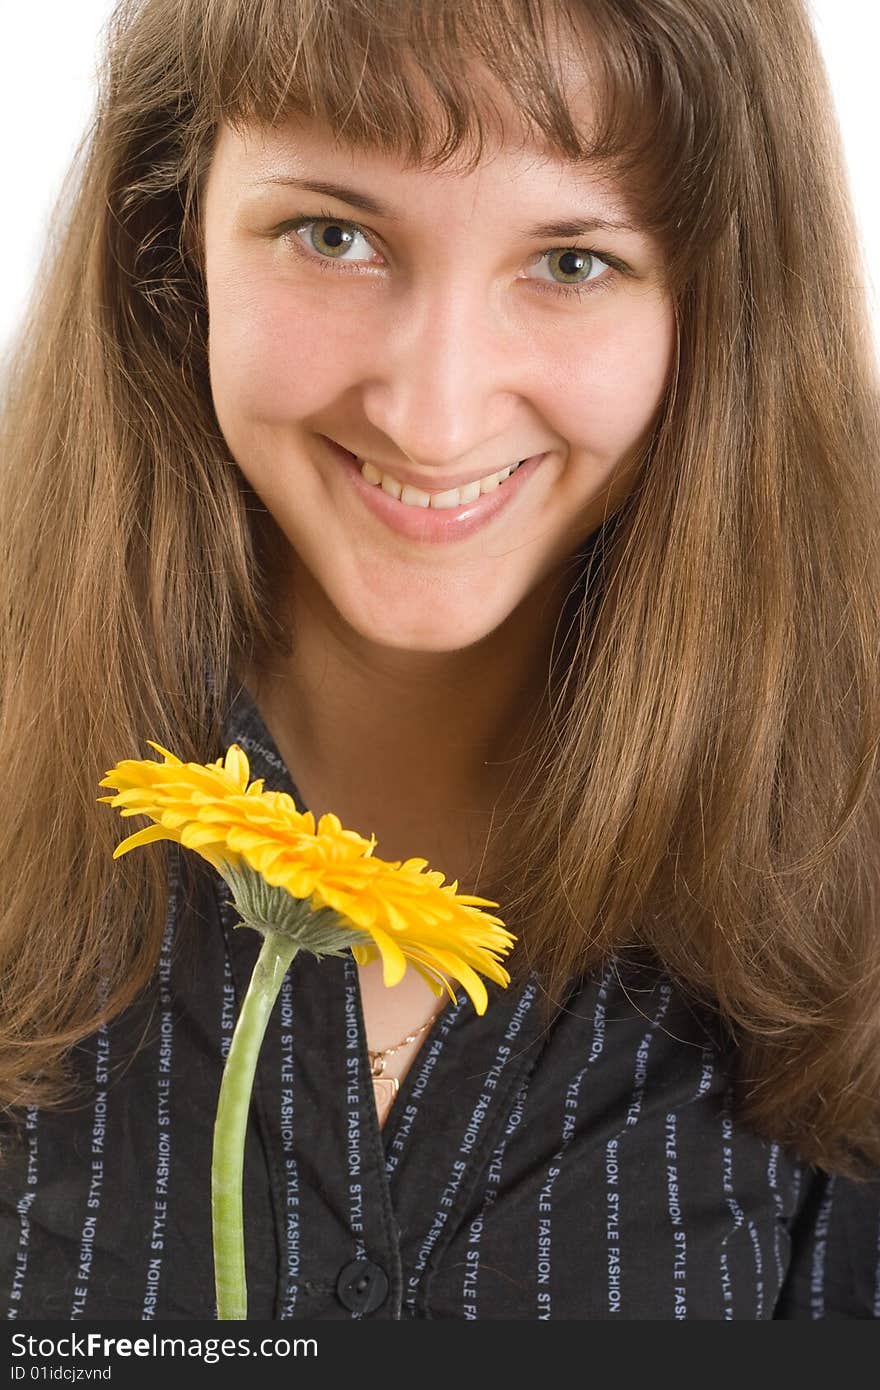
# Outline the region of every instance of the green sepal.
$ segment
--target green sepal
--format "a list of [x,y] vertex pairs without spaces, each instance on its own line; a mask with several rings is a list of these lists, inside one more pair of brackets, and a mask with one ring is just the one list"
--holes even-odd
[[225,863],[220,872],[233,893],[232,903],[242,919],[236,926],[249,926],[264,935],[277,933],[320,959],[324,956],[340,957],[353,946],[369,942],[371,938],[331,907],[313,908],[310,899],[296,898],[282,887],[269,885],[260,873],[246,865],[240,871]]

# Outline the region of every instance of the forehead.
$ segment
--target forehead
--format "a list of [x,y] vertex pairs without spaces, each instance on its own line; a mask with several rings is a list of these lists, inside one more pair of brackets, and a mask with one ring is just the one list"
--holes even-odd
[[472,143],[463,145],[441,161],[430,158],[418,161],[405,149],[367,141],[348,140],[323,118],[296,113],[271,126],[255,121],[231,123],[220,121],[213,146],[214,160],[249,176],[269,175],[281,166],[291,168],[306,161],[331,160],[334,167],[349,167],[360,170],[373,169],[391,174],[434,175],[443,178],[464,178],[503,162],[536,168],[545,165],[552,169],[584,176],[591,171],[586,161],[576,161],[552,148],[544,139],[536,140],[521,131],[500,130],[491,138],[483,138],[478,149]]
[[[260,189],[280,185],[286,179],[341,180],[358,187],[368,180],[376,193],[383,186],[423,190],[448,187],[450,181],[461,181],[475,190],[484,177],[497,190],[522,179],[550,194],[555,187],[577,188],[613,201],[619,214],[625,211],[624,200],[612,172],[599,161],[572,157],[554,146],[543,133],[529,127],[507,94],[496,91],[489,113],[481,113],[479,128],[467,134],[439,160],[430,149],[426,158],[418,159],[402,144],[346,138],[345,130],[324,117],[293,111],[272,125],[256,120],[221,121],[216,132],[211,164],[221,168],[227,186]],[[580,108],[590,108],[589,92],[579,96]]]

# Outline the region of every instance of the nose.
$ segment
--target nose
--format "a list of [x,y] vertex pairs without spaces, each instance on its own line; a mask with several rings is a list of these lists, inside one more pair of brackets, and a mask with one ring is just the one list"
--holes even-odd
[[448,282],[423,292],[417,304],[410,303],[382,334],[381,359],[371,369],[362,389],[362,408],[369,421],[395,448],[422,468],[449,471],[457,463],[477,456],[483,446],[498,438],[513,443],[517,433],[527,368],[521,342],[518,351],[487,299],[485,292],[469,282],[450,289]]

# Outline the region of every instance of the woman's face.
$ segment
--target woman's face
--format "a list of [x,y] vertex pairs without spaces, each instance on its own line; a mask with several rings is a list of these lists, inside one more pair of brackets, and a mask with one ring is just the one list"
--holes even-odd
[[[220,127],[203,203],[211,383],[216,414],[231,454],[291,545],[291,578],[304,566],[316,591],[363,639],[400,649],[442,652],[468,647],[498,629],[539,586],[557,583],[573,554],[623,499],[635,480],[625,467],[652,426],[668,377],[676,330],[656,247],[639,230],[584,230],[547,225],[597,218],[627,221],[621,201],[583,169],[516,143],[497,143],[472,173],[415,170],[390,157],[344,146],[316,122],[297,118],[276,129]],[[524,464],[475,507],[472,483],[539,454],[538,465]],[[381,515],[351,456],[374,465],[383,474]],[[471,484],[456,509],[408,505]],[[337,186],[337,193],[294,186],[293,180]],[[417,487],[397,500],[394,483]]]

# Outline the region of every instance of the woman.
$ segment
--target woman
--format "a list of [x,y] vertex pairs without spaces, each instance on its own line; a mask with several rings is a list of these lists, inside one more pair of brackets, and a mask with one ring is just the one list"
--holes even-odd
[[878,941],[878,395],[857,237],[823,64],[801,1],[393,3],[131,0],[114,12],[101,102],[62,230],[13,356],[5,413],[2,755],[18,798],[3,825],[2,1294],[10,1317],[166,1319],[213,1317],[209,1181],[212,1125],[224,1055],[259,942],[236,926],[219,876],[163,843],[112,862],[121,827],[95,799],[100,774],[153,739],[198,763],[238,743],[254,777],[376,839],[383,859],[419,856],[499,906],[519,943],[483,1017],[463,998],[442,1008],[413,971],[388,992],[372,964],[296,957],[261,1052],[244,1172],[250,1318],[754,1319],[878,1316],[880,949]]

